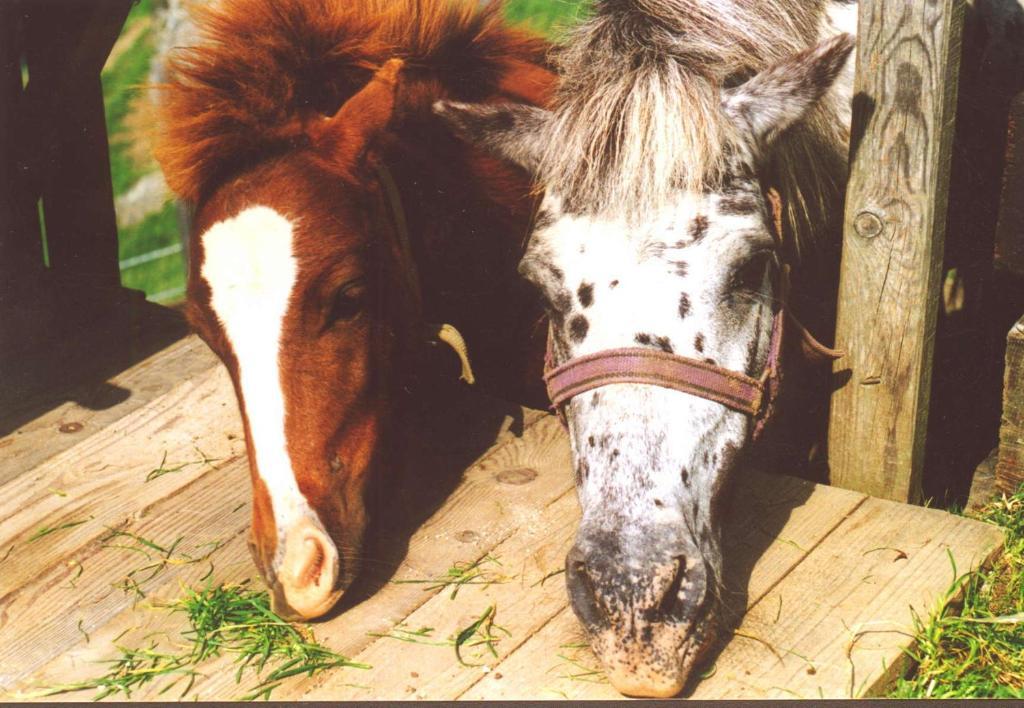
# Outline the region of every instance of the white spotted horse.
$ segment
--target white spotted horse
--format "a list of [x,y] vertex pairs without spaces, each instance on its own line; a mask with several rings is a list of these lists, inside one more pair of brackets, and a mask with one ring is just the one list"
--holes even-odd
[[[459,134],[532,172],[544,195],[519,272],[542,293],[550,317],[548,391],[567,426],[583,516],[565,567],[571,604],[615,688],[637,696],[672,696],[681,691],[700,659],[714,642],[721,609],[723,504],[732,479],[755,462],[752,452],[772,437],[785,441],[788,428],[815,428],[814,414],[779,395],[781,377],[789,390],[805,366],[798,353],[827,360],[838,354],[816,343],[794,319],[794,310],[816,330],[834,311],[836,237],[845,173],[849,103],[834,86],[846,67],[854,40],[834,23],[855,18],[855,6],[818,0],[596,0],[592,15],[572,31],[554,58],[560,79],[550,108],[442,102],[434,108]],[[827,403],[827,367],[818,367],[814,390],[819,422]]]

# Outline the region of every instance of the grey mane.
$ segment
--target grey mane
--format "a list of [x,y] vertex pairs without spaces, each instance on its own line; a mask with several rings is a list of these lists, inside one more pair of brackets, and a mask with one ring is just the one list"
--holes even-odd
[[[568,34],[565,45],[553,57],[562,79],[554,100],[553,119],[546,125],[548,149],[541,158],[539,181],[559,194],[570,208],[601,212],[637,221],[664,204],[676,189],[716,190],[727,175],[735,131],[720,109],[720,89],[740,83],[751,75],[810,46],[829,33],[823,0],[597,0],[591,16]],[[835,101],[828,96],[811,116],[781,139],[770,164],[763,166],[760,177],[779,189],[787,205],[789,225],[802,241],[822,228],[839,189],[845,163],[846,129],[839,122]]]

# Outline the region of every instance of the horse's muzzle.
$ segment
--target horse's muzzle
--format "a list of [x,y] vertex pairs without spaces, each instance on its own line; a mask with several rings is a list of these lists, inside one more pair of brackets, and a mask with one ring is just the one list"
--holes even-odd
[[669,697],[680,692],[711,634],[708,627],[713,609],[712,577],[700,552],[693,544],[677,542],[637,557],[629,557],[613,547],[611,551],[584,537],[571,549],[566,560],[566,579],[572,607],[589,634],[593,648],[614,687],[626,695],[649,697]]

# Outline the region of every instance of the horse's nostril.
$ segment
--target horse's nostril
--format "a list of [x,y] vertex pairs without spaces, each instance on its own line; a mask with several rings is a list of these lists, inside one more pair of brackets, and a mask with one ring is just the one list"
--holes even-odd
[[304,585],[314,585],[319,582],[322,575],[323,567],[325,559],[325,552],[323,546],[315,540],[310,538],[305,541],[306,545],[309,549],[311,554],[303,580]]
[[566,559],[567,583],[571,602],[576,613],[584,624],[591,627],[608,623],[609,618],[609,610],[605,605],[595,583],[594,579],[578,551],[574,548]]
[[684,599],[681,593],[682,585],[687,573],[687,564],[685,556],[677,556],[674,560],[673,578],[667,587],[659,605],[659,611],[662,616],[682,619],[676,616],[684,603]]
[[671,568],[665,570],[672,573],[672,578],[666,588],[658,607],[658,615],[664,620],[679,623],[690,623],[699,619],[711,598],[707,584],[708,578],[705,566],[699,561],[695,563],[688,560],[686,556],[677,556]]
[[278,576],[283,595],[282,599],[299,615],[307,619],[318,617],[328,611],[338,599],[340,591],[337,587],[342,564],[340,554],[332,540],[317,523],[303,519],[290,529],[285,540],[285,549]]

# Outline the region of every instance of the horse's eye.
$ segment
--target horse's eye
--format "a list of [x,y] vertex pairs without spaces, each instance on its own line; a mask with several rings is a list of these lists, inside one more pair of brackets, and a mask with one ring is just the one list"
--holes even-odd
[[356,280],[345,284],[335,294],[327,320],[328,326],[338,322],[350,321],[364,311],[367,303],[368,295],[366,284],[363,280]]
[[771,264],[773,252],[766,250],[754,254],[735,270],[732,279],[732,285],[734,289],[740,289],[750,291],[757,291],[761,289],[768,268]]

